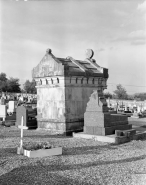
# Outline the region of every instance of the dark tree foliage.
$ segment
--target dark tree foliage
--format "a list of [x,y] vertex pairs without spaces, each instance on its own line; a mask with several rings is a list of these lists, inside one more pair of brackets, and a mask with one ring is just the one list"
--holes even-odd
[[1,73],[0,76],[0,92],[8,90],[7,89],[7,78],[5,73]]
[[6,82],[7,80],[6,74],[4,73],[0,73],[0,81]]
[[10,92],[21,92],[19,81],[19,79],[17,78],[12,78],[11,76],[11,78],[7,80],[7,91]]
[[12,78],[12,77],[9,79],[7,78],[5,73],[0,73],[0,92],[7,92],[5,91],[10,92],[20,92],[21,91],[20,88],[19,79],[17,78]]
[[137,93],[135,94],[134,95],[134,99],[136,99],[142,101],[146,100],[146,93]]
[[104,93],[104,96],[107,100],[108,98],[112,99],[112,94],[108,93],[110,92],[105,92],[107,93]]
[[123,88],[121,84],[119,84],[118,83],[117,88],[114,92],[117,99],[127,99],[128,96],[126,91],[124,87]]
[[129,95],[128,93],[127,100],[134,100],[134,95]]
[[24,91],[28,93],[36,94],[36,89],[35,85],[36,85],[34,80],[33,80],[30,82],[29,80],[26,80],[25,84],[24,82]]

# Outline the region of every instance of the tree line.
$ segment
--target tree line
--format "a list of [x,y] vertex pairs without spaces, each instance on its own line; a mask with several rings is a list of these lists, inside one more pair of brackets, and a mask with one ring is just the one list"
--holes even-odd
[[19,82],[19,79],[17,78],[12,78],[14,77],[7,78],[7,75],[4,73],[0,73],[0,92],[6,92],[21,93],[19,92],[25,93],[29,93],[34,94],[36,93],[35,82],[33,79],[32,81],[26,80],[25,83],[23,84],[23,88],[21,88],[21,86]]
[[131,100],[143,101],[146,100],[146,93],[136,93],[132,95],[129,95],[124,87],[120,84],[119,83],[116,87],[116,91],[115,89],[114,94],[108,93],[110,92],[104,93],[105,98],[106,97],[107,98],[116,99]]
[[[27,93],[35,94],[36,92],[35,82],[33,79],[32,81],[26,80],[24,84],[23,83],[23,87],[21,90],[21,85],[19,83],[19,79],[17,78],[12,78],[14,77],[7,78],[6,74],[4,73],[0,73],[0,92],[15,92],[20,93],[18,92]],[[126,89],[120,84],[118,84],[116,88],[116,89],[113,94],[109,93],[110,92],[104,93],[104,94],[106,98],[116,99],[131,100],[139,100],[141,101],[146,100],[146,93],[136,93],[132,95],[128,95]]]

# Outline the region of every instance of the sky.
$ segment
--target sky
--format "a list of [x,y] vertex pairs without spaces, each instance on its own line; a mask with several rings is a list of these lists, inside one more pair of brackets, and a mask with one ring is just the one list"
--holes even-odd
[[93,49],[94,53],[93,57],[96,61],[98,65],[109,69],[109,77],[107,82],[108,86],[106,91],[111,93],[116,89],[116,85],[121,84],[126,90],[128,94],[132,94],[142,92],[146,92],[146,1],[142,0],[96,0],[81,0],[79,1],[73,0],[9,0],[0,0],[0,73],[2,72],[6,73],[8,78],[10,77],[19,78],[22,85],[27,79],[32,80],[31,73],[32,69],[39,63],[45,54],[47,48],[52,49],[52,53],[57,57],[64,58],[71,56],[76,59],[85,60],[85,49]]

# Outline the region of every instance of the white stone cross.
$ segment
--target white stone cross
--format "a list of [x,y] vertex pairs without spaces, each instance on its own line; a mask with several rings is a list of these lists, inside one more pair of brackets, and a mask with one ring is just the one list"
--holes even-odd
[[20,125],[17,127],[21,129],[21,136],[20,145],[20,149],[23,148],[23,129],[28,129],[28,127],[24,126],[23,123],[23,117],[22,115],[21,121],[21,125]]

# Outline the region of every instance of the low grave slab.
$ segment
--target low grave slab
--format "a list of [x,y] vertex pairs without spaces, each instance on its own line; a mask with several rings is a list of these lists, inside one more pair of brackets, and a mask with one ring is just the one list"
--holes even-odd
[[131,129],[129,130],[115,130],[115,136],[128,136],[129,135],[130,136],[136,134],[136,130],[135,129]]
[[98,135],[108,135],[115,134],[115,130],[119,129],[122,130],[132,129],[132,125],[131,124],[128,124],[124,125],[120,125],[109,127],[105,127],[91,126],[93,127],[89,126],[85,126],[84,128],[84,132],[89,134]]
[[58,148],[45,149],[33,150],[35,151],[25,150],[24,148],[24,156],[31,157],[29,158],[44,157],[58,155],[62,155],[62,147],[56,147]]
[[43,157],[57,155],[61,155],[62,153],[62,147],[50,147],[52,146],[47,147],[46,144],[40,145],[38,145],[34,146],[36,145],[28,146],[31,148],[25,147],[23,144],[23,131],[24,129],[28,129],[28,127],[27,127],[22,123],[24,123],[24,119],[22,115],[21,120],[21,125],[17,125],[19,126],[17,127],[21,129],[21,136],[20,145],[21,146],[17,147],[17,154],[22,155],[33,158],[38,157]]
[[129,136],[131,137],[127,136],[115,136],[115,134],[111,135],[102,136],[98,135],[95,135],[87,134],[83,132],[77,133],[73,133],[73,137],[75,138],[84,139],[89,139],[97,141],[109,143],[120,144],[124,143],[129,142],[132,140],[138,140],[146,138],[146,131],[142,132],[138,132],[137,130],[136,134]]

